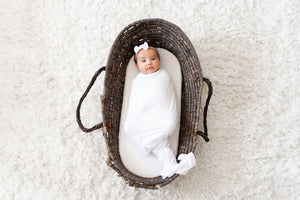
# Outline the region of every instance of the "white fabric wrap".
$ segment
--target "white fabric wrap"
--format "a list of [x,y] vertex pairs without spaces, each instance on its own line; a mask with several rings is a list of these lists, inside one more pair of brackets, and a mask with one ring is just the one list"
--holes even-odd
[[130,94],[128,112],[124,126],[124,130],[131,140],[145,156],[151,152],[155,154],[163,165],[162,173],[160,174],[163,178],[172,176],[175,173],[184,174],[195,165],[195,159],[193,153],[181,157],[183,158],[179,164],[177,164],[175,157],[172,151],[169,147],[168,136],[174,132],[177,123],[178,115],[175,90],[171,79],[165,70],[161,69],[156,72],[151,74],[144,74],[140,72],[133,81]]

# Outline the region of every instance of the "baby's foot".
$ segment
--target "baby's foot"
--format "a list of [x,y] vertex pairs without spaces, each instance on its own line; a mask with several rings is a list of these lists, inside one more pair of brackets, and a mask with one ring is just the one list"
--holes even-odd
[[196,163],[195,157],[193,153],[191,152],[188,154],[183,154],[179,155],[178,160],[180,160],[180,162],[177,166],[176,172],[175,173],[183,175],[187,174],[188,170],[194,167]]

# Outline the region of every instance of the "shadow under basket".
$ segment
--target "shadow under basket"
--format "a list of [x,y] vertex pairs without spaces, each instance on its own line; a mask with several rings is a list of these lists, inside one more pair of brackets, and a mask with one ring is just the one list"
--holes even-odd
[[[146,178],[138,176],[128,170],[122,163],[119,152],[119,130],[127,65],[129,61],[134,54],[134,46],[141,44],[147,41],[149,45],[158,48],[162,48],[167,50],[176,56],[180,65],[182,77],[181,110],[180,128],[178,150],[178,155],[184,153],[194,152],[197,144],[197,137],[202,136],[205,141],[208,142],[206,121],[208,105],[212,94],[212,86],[210,81],[202,76],[200,64],[197,54],[191,42],[181,29],[177,26],[167,21],[160,19],[144,19],[130,24],[123,29],[117,37],[112,46],[106,66],[99,69],[94,75],[89,85],[80,100],[77,108],[76,115],[79,126],[84,132],[90,132],[102,128],[108,151],[108,157],[107,164],[115,170],[122,177],[123,177],[130,186],[139,187],[150,189],[157,189],[168,184],[179,176],[176,174],[169,178],[163,179],[159,176],[151,178]],[[81,105],[97,78],[103,71],[106,71],[104,83],[104,92],[101,97],[102,107],[103,122],[96,125],[91,128],[84,127],[81,121],[80,114]],[[204,82],[208,87],[208,94],[204,108],[205,109],[201,109],[201,95]],[[201,118],[200,114],[203,110],[203,125],[204,131],[199,131]]]

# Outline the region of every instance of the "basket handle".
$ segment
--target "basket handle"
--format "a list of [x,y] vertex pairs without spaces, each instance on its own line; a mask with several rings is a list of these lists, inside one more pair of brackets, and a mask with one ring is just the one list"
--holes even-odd
[[207,84],[208,88],[208,95],[206,101],[205,108],[204,106],[203,118],[203,122],[204,132],[202,131],[197,131],[196,134],[199,135],[207,142],[209,141],[207,129],[207,112],[211,96],[212,96],[213,92],[213,88],[211,83],[209,79],[203,77],[203,81]]
[[77,122],[81,130],[88,133],[101,128],[103,127],[103,122],[100,123],[90,128],[88,128],[84,127],[81,121],[80,111],[82,103],[86,97],[97,78],[101,73],[103,71],[107,68],[104,66],[105,67],[101,67],[98,71],[97,70],[93,76],[91,81],[88,86],[86,90],[80,99],[78,106],[77,105],[76,116]]

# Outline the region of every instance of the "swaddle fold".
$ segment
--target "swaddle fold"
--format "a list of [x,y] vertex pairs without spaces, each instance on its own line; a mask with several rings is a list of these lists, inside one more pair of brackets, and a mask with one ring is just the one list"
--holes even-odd
[[[140,72],[133,81],[130,94],[128,112],[124,126],[124,130],[131,140],[145,156],[151,152],[155,154],[163,165],[162,173],[160,174],[163,178],[172,176],[175,173],[184,174],[195,165],[195,159],[193,154],[188,156],[182,155],[181,164],[178,164],[172,151],[169,147],[168,138],[175,130],[178,118],[178,109],[177,107],[175,90],[171,79],[166,71],[161,69],[151,74],[144,74]],[[183,163],[189,163],[184,165]]]

